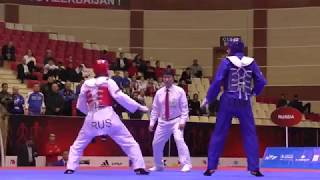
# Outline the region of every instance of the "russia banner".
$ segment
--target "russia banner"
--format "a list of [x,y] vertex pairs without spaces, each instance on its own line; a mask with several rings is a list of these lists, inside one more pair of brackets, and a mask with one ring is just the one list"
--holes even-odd
[[320,148],[318,147],[293,147],[289,148],[281,147],[268,147],[265,152],[262,163],[262,167],[265,168],[294,168],[315,169],[320,169]]

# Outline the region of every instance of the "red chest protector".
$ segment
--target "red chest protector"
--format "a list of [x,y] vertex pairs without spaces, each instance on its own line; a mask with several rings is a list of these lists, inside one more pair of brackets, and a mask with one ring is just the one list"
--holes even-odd
[[112,98],[109,91],[107,87],[103,86],[101,87],[99,87],[98,90],[98,96],[99,106],[112,106]]
[[[112,106],[112,97],[109,92],[108,87],[104,86],[99,86],[97,92],[97,96],[95,100],[93,97],[91,89],[86,92],[87,102],[89,104],[95,103],[100,107]],[[95,102],[96,101],[98,102]]]

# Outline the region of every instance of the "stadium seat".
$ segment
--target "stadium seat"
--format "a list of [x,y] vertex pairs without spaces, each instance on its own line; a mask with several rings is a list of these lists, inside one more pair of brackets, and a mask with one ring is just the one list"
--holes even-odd
[[130,119],[128,113],[126,112],[122,112],[122,119],[125,120],[129,120]]
[[200,118],[199,120],[199,116],[190,116],[189,118],[189,122],[199,122]]

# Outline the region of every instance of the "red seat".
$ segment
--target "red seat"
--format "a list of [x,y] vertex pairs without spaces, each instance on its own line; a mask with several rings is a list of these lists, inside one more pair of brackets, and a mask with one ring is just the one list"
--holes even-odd
[[11,62],[10,65],[10,69],[14,71],[17,71],[17,67],[18,63],[16,62]]
[[27,80],[27,86],[28,88],[32,88],[34,85],[35,84],[40,83],[40,81],[36,80]]
[[35,75],[38,81],[39,79],[39,81],[43,79],[43,74],[40,72],[33,72],[32,74],[34,77]]

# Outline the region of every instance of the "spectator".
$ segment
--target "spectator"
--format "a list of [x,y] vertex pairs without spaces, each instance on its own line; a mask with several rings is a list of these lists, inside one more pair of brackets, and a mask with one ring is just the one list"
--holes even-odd
[[130,87],[125,87],[125,89],[124,87],[122,91],[129,96],[131,96],[131,94]]
[[144,73],[144,77],[145,79],[149,79],[151,78],[156,79],[155,75],[155,71],[154,67],[151,66],[150,61],[147,61],[146,64],[146,68],[144,72],[142,73]]
[[69,63],[73,64],[74,63],[73,56],[70,55],[65,61],[65,64],[71,64]]
[[123,108],[119,103],[115,102],[114,104],[113,102],[113,108],[118,116],[122,118],[122,113],[126,111],[127,110]]
[[122,89],[123,86],[122,85],[123,78],[120,76],[120,72],[119,71],[115,71],[115,75],[113,76],[112,77],[112,78],[116,83],[119,87],[120,88]]
[[1,53],[0,56],[0,67],[3,67],[3,62],[4,60]]
[[137,54],[132,62],[133,62],[135,63],[137,68],[139,72],[145,72],[146,70],[146,65],[140,54]]
[[81,88],[84,82],[84,80],[83,78],[77,86],[76,85],[75,95],[78,97],[80,93]]
[[54,165],[52,164],[58,160],[58,155],[62,154],[61,153],[61,149],[57,143],[56,142],[56,138],[55,134],[51,133],[50,135],[49,133],[49,140],[45,146],[46,165],[49,166]]
[[51,49],[47,49],[46,52],[43,62],[44,62],[44,65],[48,64],[48,63],[50,60],[55,61],[54,56],[53,58],[52,50]]
[[163,70],[165,71],[169,71],[173,72],[174,76],[175,74],[175,69],[173,69],[171,65],[167,65],[165,69]]
[[142,75],[140,78],[140,80],[138,80],[138,91],[142,91],[140,90],[145,91],[146,90],[147,84],[148,83],[144,78]]
[[49,63],[44,66],[43,75],[44,79],[47,80],[49,76],[54,76],[55,78],[58,74],[58,66],[55,65],[53,60],[49,60],[48,62]]
[[305,113],[310,114],[311,112],[311,105],[310,103],[306,103],[304,106],[303,104],[300,100],[299,102],[299,98],[297,94],[295,94],[293,100],[290,102],[288,106],[298,109],[301,113]]
[[23,144],[18,146],[17,151],[17,166],[36,166],[35,156],[36,158],[38,155],[34,145],[33,140],[29,139]]
[[181,77],[179,81],[180,81],[184,80],[187,84],[191,84],[192,83],[191,80],[191,69],[190,68],[186,68],[186,70],[182,72],[182,73]]
[[44,114],[45,110],[44,96],[40,91],[40,86],[38,83],[33,85],[33,91],[28,93],[26,100],[26,106],[25,113],[29,115],[37,115]]
[[145,105],[146,104],[145,101],[145,91],[143,90],[141,90],[138,96],[138,101],[139,99],[140,104]]
[[156,65],[155,70],[155,74],[156,78],[164,76],[163,75],[163,73],[164,69],[160,67],[160,62],[158,59],[155,64]]
[[73,91],[72,92],[71,85],[72,85],[70,81],[68,81],[65,83],[65,87],[64,89],[60,91],[60,95],[63,97],[64,101],[63,108],[63,112],[62,114],[67,116],[71,116],[72,114],[72,103],[74,99],[75,101],[76,96]]
[[153,80],[154,79],[149,79],[146,89],[146,91],[145,95],[148,96],[152,96],[152,98],[155,94],[157,90],[156,85]]
[[[32,71],[30,71],[30,67],[29,69],[27,62],[26,64],[26,59],[23,59],[21,65],[20,63],[17,67],[17,79],[20,79],[21,83],[24,83],[24,80],[27,79],[36,79],[36,77],[32,75]],[[32,62],[33,61],[29,62],[32,63]]]
[[163,78],[161,77],[159,77],[157,83],[156,84],[156,88],[159,89],[163,87],[164,85]]
[[63,111],[64,100],[62,96],[59,93],[59,87],[57,83],[53,83],[51,87],[52,90],[50,94],[46,97],[45,101],[46,107],[46,114],[49,115],[61,115]]
[[277,107],[276,105],[277,108],[283,107],[288,105],[288,101],[285,95],[286,94],[281,94],[281,97],[277,103]]
[[78,82],[85,77],[85,71],[84,73],[85,69],[85,68],[84,64],[80,64],[75,70],[76,72],[76,76],[77,82]]
[[66,166],[68,159],[69,152],[68,151],[64,151],[62,154],[62,158],[59,160],[51,164],[54,166]]
[[56,74],[56,79],[60,80],[65,82],[66,80],[66,72],[65,67],[64,67],[62,62],[60,60],[57,65]]
[[194,63],[190,66],[191,72],[192,77],[201,78],[203,74],[203,72],[202,67],[198,64],[198,60],[196,59],[194,59],[193,62]]
[[2,89],[0,93],[0,102],[7,110],[8,111],[10,112],[10,105],[12,102],[12,96],[8,91],[8,84],[6,83],[2,83],[1,88],[2,86]]
[[52,89],[51,87],[54,82],[55,84],[55,81],[54,76],[49,76],[47,82],[48,83],[43,84],[41,87],[41,91],[45,97],[45,98],[50,94]]
[[[131,119],[137,119],[135,120],[141,119],[143,114],[142,113],[141,111],[136,111],[133,113],[129,113],[130,120]],[[133,94],[132,99],[136,101],[141,104],[143,103],[139,100],[139,92],[133,92]]]
[[188,84],[186,84],[184,80],[180,80],[179,84],[177,85],[184,89],[185,93],[188,94]]
[[27,52],[27,54],[23,56],[23,60],[25,60],[25,64],[27,64],[29,72],[31,73],[35,71],[36,71],[37,67],[36,69],[36,61],[35,57],[34,57],[31,49],[28,49]]
[[79,82],[77,78],[77,74],[74,68],[73,67],[73,63],[68,63],[68,64],[65,70],[65,81],[78,82]]
[[189,114],[192,116],[200,116],[200,102],[198,96],[199,95],[195,93],[193,96],[193,98],[190,105],[191,109]]
[[209,112],[208,113],[211,117],[211,115],[214,116],[216,115],[219,110],[220,103],[220,99],[224,91],[224,89],[222,85],[220,88],[220,91],[217,97],[213,102],[209,104],[208,109]]
[[117,62],[116,68],[117,66],[116,70],[120,70],[127,71],[128,69],[128,59],[126,58],[125,57],[123,52],[120,52],[119,57],[118,59],[117,57],[116,64]]
[[19,94],[19,90],[15,85],[12,89],[12,100],[11,111],[9,111],[13,114],[24,114],[24,105],[25,103],[24,98],[23,96]]
[[107,60],[110,65],[112,61],[110,56],[107,50],[102,50],[100,55],[100,59],[102,59]]
[[217,98],[216,100],[209,104],[208,109],[209,112],[208,113],[211,117],[211,115],[214,116],[215,116],[219,109],[219,106],[220,102]]
[[189,113],[191,110],[191,101],[192,101],[189,95],[187,94],[186,93],[188,105]]
[[131,81],[129,77],[128,76],[128,72],[126,71],[124,71],[124,76],[122,80],[122,84],[123,88],[130,88],[130,83]]
[[8,61],[14,61],[17,59],[15,59],[16,57],[15,56],[16,50],[14,46],[12,41],[9,41],[7,44],[2,47],[2,56],[3,60]]
[[31,49],[28,49],[26,53],[23,57],[24,61],[25,59],[27,64],[31,62],[33,62],[35,66],[36,64],[36,60],[34,56],[33,57],[33,53]]
[[137,79],[136,80],[136,76],[133,76],[131,80],[130,89],[130,90],[132,93],[135,92],[139,92],[139,83]]
[[135,62],[132,62],[131,66],[128,68],[128,73],[129,77],[136,76],[138,75],[138,69]]

